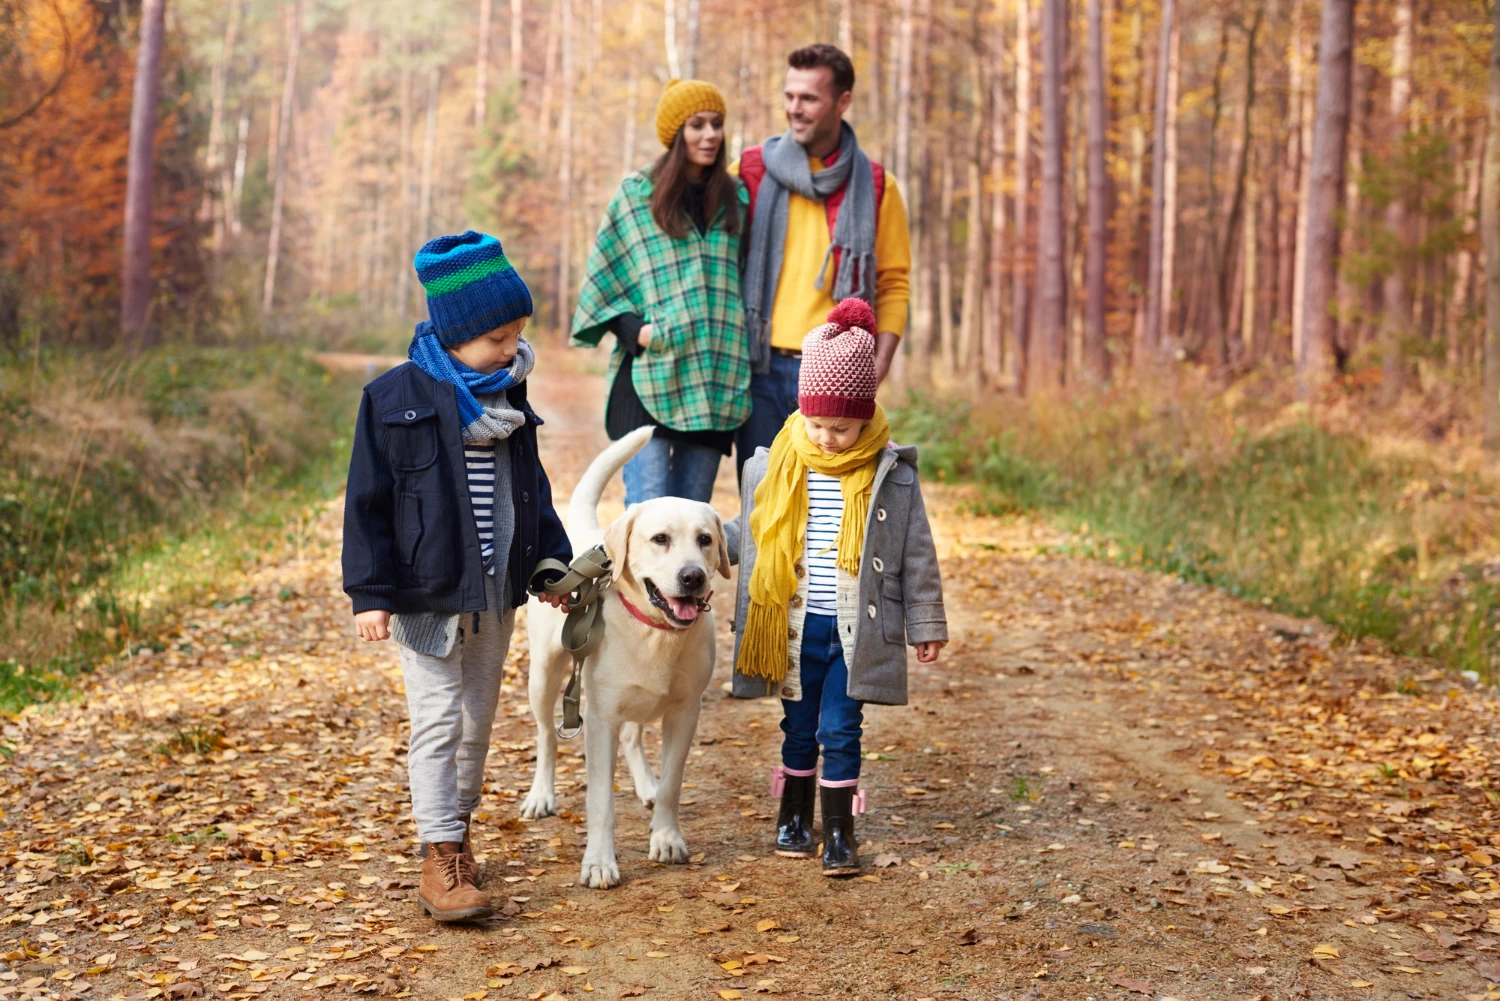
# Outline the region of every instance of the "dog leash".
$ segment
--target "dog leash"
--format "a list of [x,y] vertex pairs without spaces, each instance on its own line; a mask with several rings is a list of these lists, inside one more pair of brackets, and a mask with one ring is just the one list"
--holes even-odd
[[[602,545],[596,545],[567,564],[555,559],[541,560],[528,583],[528,592],[534,595],[570,595],[569,610],[561,630],[561,645],[571,655],[573,662],[572,672],[563,695],[563,720],[557,727],[558,737],[567,740],[576,737],[582,726],[581,709],[582,663],[598,646],[603,636],[605,625],[601,598],[612,582],[612,563]],[[544,580],[545,575],[561,571],[563,576],[550,584]]]

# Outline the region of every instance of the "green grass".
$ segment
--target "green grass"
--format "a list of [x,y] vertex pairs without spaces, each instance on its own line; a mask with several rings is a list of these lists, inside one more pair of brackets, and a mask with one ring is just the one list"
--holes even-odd
[[1435,657],[1445,664],[1492,680],[1499,639],[1500,588],[1492,578],[1495,490],[1483,476],[1422,447],[1376,448],[1362,435],[1325,429],[1296,409],[1264,413],[1222,396],[1153,407],[1138,400],[1098,399],[1036,405],[1000,403],[992,412],[974,412],[964,403],[924,403],[914,399],[892,417],[897,438],[921,443],[924,476],[982,484],[981,508],[990,513],[1039,513],[1072,531],[1077,552],[1208,584],[1287,613],[1322,618],[1352,637],[1376,637],[1398,651]]
[[175,604],[274,545],[318,503],[336,492],[345,470],[359,378],[332,378],[303,352],[283,343],[238,348],[166,347],[139,357],[45,354],[35,369],[29,359],[6,359],[0,366],[0,651],[0,712],[68,695],[81,675],[113,656],[156,641],[155,634]]

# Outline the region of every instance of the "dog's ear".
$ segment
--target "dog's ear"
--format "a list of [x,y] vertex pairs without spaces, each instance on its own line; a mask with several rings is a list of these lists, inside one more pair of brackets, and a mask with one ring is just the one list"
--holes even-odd
[[730,578],[730,563],[725,532],[722,519],[715,510],[714,516],[717,527],[718,552],[717,553],[718,559],[717,572],[726,580]]
[[628,553],[629,541],[638,512],[638,506],[632,506],[606,528],[603,538],[604,545],[612,565],[612,574],[616,580],[628,575]]

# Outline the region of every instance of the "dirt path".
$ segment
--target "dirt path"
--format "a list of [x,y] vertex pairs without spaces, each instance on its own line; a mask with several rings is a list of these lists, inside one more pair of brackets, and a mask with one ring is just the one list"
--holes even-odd
[[[775,859],[765,848],[775,804],[765,791],[778,744],[778,705],[725,698],[728,635],[721,625],[721,660],[688,770],[684,825],[694,863],[664,868],[645,859],[647,814],[620,792],[621,889],[599,893],[574,886],[583,843],[580,745],[565,747],[560,779],[563,815],[529,824],[516,819],[534,756],[520,637],[513,648],[476,839],[489,887],[507,898],[506,913],[483,927],[435,928],[410,900],[417,873],[405,803],[404,704],[393,648],[354,642],[337,572],[339,512],[333,505],[312,532],[184,614],[180,628],[75,703],[5,721],[0,769],[0,997],[279,997],[348,993],[440,998],[712,997],[1162,999],[1500,998],[1500,912],[1490,852],[1496,720],[1492,698],[1371,650],[1336,648],[1326,633],[1182,583],[1057,554],[1069,541],[1043,526],[965,515],[962,491],[931,489],[956,641],[935,669],[913,668],[913,705],[867,711],[869,813],[860,828],[868,876],[843,883],[821,878],[816,862]],[[600,443],[598,379],[538,378],[533,392],[560,497]],[[716,505],[733,514],[732,466],[724,464]]]

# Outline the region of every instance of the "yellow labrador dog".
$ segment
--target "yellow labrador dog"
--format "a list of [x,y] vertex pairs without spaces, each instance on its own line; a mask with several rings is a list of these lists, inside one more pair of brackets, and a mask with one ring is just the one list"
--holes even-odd
[[[613,565],[613,585],[603,593],[605,629],[600,646],[583,664],[583,733],[587,766],[587,844],[580,881],[591,888],[610,888],[621,882],[614,848],[614,766],[621,743],[639,800],[653,811],[648,856],[655,861],[683,864],[690,856],[679,826],[679,802],[684,765],[696,730],[702,697],[715,663],[715,625],[709,602],[713,571],[728,579],[729,562],[721,519],[708,504],[677,498],[660,498],[632,506],[601,533],[596,509],[605,484],[652,436],[649,426],[620,439],[595,458],[574,491],[568,507],[568,530],[575,554],[603,541]],[[524,818],[547,816],[556,811],[554,711],[573,664],[559,642],[564,613],[539,602],[528,609],[531,662],[528,691],[539,738],[534,782],[520,810]],[[662,719],[662,745],[660,782],[652,774],[642,746],[642,725]]]

